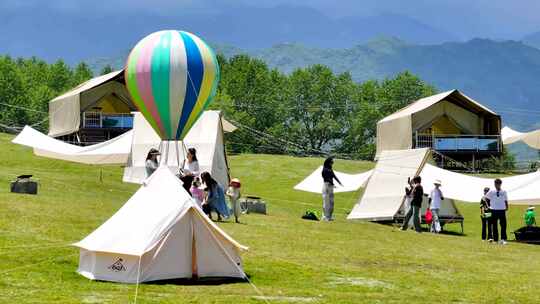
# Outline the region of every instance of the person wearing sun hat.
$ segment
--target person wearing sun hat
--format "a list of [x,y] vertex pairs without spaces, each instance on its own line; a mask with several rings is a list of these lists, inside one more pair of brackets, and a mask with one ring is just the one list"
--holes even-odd
[[433,233],[438,233],[441,231],[441,227],[439,217],[439,213],[441,206],[442,200],[444,200],[443,194],[440,188],[442,184],[440,180],[435,180],[433,189],[430,193],[429,197],[428,206],[430,208],[433,218],[431,225],[430,231]]
[[535,207],[533,206],[529,206],[526,211],[524,216],[525,224],[528,227],[536,226],[535,213]]
[[237,178],[233,178],[230,183],[228,188],[225,194],[229,197],[235,218],[235,222],[239,224],[239,219],[241,212],[240,203],[239,205],[239,200],[241,196],[240,190],[241,186],[241,181]]

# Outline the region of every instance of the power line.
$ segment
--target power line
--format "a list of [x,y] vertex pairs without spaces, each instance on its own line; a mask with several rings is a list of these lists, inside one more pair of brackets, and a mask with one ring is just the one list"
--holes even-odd
[[38,110],[31,108],[20,106],[10,104],[6,103],[0,102],[0,105],[4,105],[5,106],[19,109],[23,110],[28,111],[45,114],[48,114],[48,112]]

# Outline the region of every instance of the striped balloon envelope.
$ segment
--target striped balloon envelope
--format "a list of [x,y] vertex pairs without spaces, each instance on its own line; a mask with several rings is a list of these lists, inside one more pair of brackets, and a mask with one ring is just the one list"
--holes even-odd
[[126,66],[125,75],[128,90],[135,105],[158,134],[164,140],[182,140],[195,122],[212,101],[215,95],[219,79],[219,66],[214,52],[202,39],[190,33],[182,31],[167,30],[153,33],[147,36],[137,43],[129,55]]

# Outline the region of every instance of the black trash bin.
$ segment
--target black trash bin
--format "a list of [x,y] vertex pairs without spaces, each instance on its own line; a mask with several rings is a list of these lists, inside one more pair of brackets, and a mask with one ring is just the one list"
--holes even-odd
[[32,175],[19,175],[15,181],[11,182],[10,189],[12,193],[32,194],[36,195],[38,191],[38,185],[36,181],[31,180]]
[[516,241],[521,242],[533,244],[540,244],[540,227],[534,226],[524,226],[514,232],[516,240]]

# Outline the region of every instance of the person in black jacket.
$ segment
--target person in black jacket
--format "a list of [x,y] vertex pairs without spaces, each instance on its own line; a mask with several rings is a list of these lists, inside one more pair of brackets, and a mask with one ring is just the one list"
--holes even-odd
[[412,183],[408,181],[412,188],[411,193],[412,198],[411,203],[411,207],[407,213],[404,220],[403,225],[401,229],[406,231],[408,228],[408,224],[412,215],[413,219],[413,223],[415,230],[419,233],[421,232],[420,217],[420,210],[423,198],[424,193],[423,188],[421,184],[421,176],[416,176],[412,179]]
[[[489,186],[484,189],[483,195],[480,201],[480,207],[482,227],[482,239],[483,241],[487,240],[492,243],[493,239],[492,229],[491,222],[491,215],[490,208],[488,200],[487,201],[485,197],[486,195],[490,190]],[[486,233],[487,230],[487,235]]]
[[336,176],[332,168],[333,164],[333,157],[328,157],[325,161],[323,165],[322,176],[324,182],[322,191],[323,203],[323,216],[322,220],[327,221],[333,221],[334,199],[334,179],[342,186],[341,182]]

